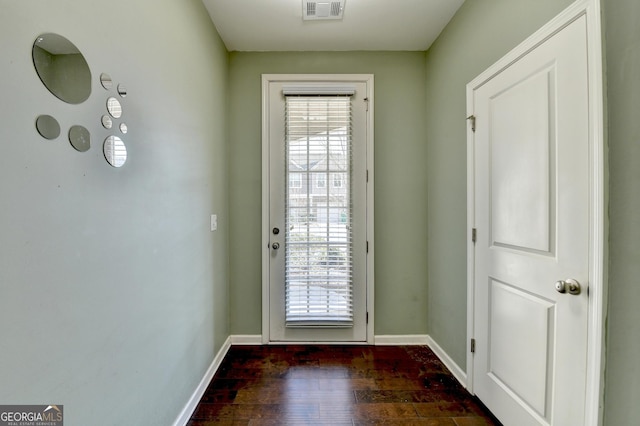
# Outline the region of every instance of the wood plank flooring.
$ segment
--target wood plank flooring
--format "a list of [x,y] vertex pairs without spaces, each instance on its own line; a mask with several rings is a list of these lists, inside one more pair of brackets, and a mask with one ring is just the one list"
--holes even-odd
[[475,397],[471,396],[448,371],[430,349],[424,346],[232,346],[192,416],[188,426],[225,425],[377,425],[483,426],[499,424]]

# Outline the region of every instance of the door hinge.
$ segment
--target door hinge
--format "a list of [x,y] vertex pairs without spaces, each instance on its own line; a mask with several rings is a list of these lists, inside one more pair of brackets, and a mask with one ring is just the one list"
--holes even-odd
[[368,184],[369,180],[369,172],[370,171],[366,170],[366,181]]
[[471,353],[475,353],[476,347],[476,340],[473,338],[472,337],[470,344],[470,351]]
[[473,243],[475,244],[477,240],[477,230],[476,228],[472,228],[471,238]]
[[369,322],[369,314],[370,313],[366,312],[366,324],[370,323]]
[[366,253],[369,253],[369,243],[367,240],[366,245]]
[[468,118],[466,119],[471,121],[471,129],[474,133],[476,130],[476,119],[475,115],[471,115],[467,117]]
[[367,97],[368,98],[364,98],[364,101],[366,106],[366,110],[368,113],[369,109],[369,98]]

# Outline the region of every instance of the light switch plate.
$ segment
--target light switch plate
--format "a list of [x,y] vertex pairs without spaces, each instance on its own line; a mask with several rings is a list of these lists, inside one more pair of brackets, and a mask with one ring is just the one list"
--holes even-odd
[[216,231],[217,229],[217,214],[211,214],[211,221],[210,223],[211,231]]

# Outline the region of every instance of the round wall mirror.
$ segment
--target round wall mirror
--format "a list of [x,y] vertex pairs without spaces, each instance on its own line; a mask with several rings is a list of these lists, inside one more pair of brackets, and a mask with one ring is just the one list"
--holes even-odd
[[106,138],[104,142],[103,149],[104,155],[107,161],[111,166],[115,167],[119,167],[123,166],[127,159],[127,152],[126,147],[123,141],[119,137],[111,135]]
[[109,74],[103,73],[100,76],[100,81],[103,88],[107,90],[111,89],[113,84],[112,79]]
[[89,67],[84,57],[74,44],[64,37],[54,33],[46,33],[37,37],[32,48],[32,57],[37,74],[47,89],[54,95],[63,101],[72,104],[78,104],[84,102],[89,96],[91,92],[91,75]]
[[85,152],[89,150],[90,146],[90,132],[84,127],[79,125],[75,125],[70,128],[69,133],[69,140],[71,144],[77,151],[81,152]]
[[106,114],[102,116],[101,121],[102,124],[105,129],[111,129],[113,125],[113,123],[112,119],[108,114],[107,116]]
[[117,87],[118,94],[123,98],[127,96],[127,90],[125,86],[121,84],[120,83]]
[[57,120],[53,117],[49,115],[39,115],[36,120],[36,127],[39,134],[46,139],[51,140],[56,139],[60,134],[61,129],[59,124]]
[[122,107],[119,101],[114,97],[109,97],[107,100],[107,109],[110,115],[114,118],[120,118],[122,115]]
[[121,133],[126,134],[128,132],[128,128],[126,124],[127,123],[121,123],[119,127],[121,132]]

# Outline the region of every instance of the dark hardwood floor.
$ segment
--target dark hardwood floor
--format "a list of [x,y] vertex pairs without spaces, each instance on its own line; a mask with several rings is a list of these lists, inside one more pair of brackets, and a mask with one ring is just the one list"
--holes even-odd
[[430,349],[424,346],[233,346],[229,351],[191,418],[188,426],[221,425],[372,425],[376,424],[408,426],[412,425],[455,426],[499,425],[478,400],[467,392],[448,371]]

